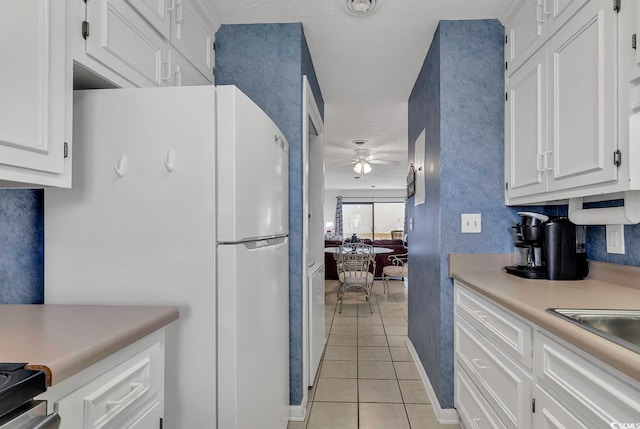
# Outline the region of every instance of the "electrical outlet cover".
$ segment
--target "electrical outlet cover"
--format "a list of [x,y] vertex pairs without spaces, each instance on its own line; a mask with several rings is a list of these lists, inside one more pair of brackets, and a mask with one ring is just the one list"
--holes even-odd
[[607,253],[618,254],[625,254],[624,231],[624,225],[606,225],[606,243]]

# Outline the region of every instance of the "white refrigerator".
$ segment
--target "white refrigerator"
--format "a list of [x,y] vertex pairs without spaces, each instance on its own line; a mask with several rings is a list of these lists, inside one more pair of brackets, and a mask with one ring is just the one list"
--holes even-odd
[[168,429],[223,429],[286,429],[289,405],[288,168],[288,144],[278,127],[245,95],[234,86],[124,89],[78,91],[74,95],[73,187],[69,190],[49,189],[45,190],[45,303],[143,305],[177,305],[181,318],[167,328],[164,427]]

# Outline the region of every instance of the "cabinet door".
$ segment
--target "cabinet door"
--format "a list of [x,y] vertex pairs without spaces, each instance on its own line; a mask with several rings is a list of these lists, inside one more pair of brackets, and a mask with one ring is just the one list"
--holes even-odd
[[613,154],[617,147],[616,134],[616,46],[617,17],[609,0],[592,0],[549,40],[548,46],[549,106],[548,149],[552,154],[553,165],[549,166],[549,191],[578,187],[616,180],[617,168],[613,163]]
[[537,385],[535,385],[533,393],[534,395],[536,407],[535,413],[533,413],[533,427],[540,429],[587,429],[587,427],[568,411],[564,407]]
[[213,82],[213,46],[215,29],[207,23],[194,4],[192,0],[174,0],[177,2],[173,12],[172,19],[171,44],[188,60],[208,79]]
[[[66,91],[65,80],[66,67],[65,52],[65,2],[51,2],[47,0],[18,0],[0,2],[0,51],[3,55],[3,64],[0,82],[0,164],[50,173],[63,173],[64,166],[65,112]],[[3,169],[1,178],[6,179]]]
[[547,183],[543,163],[543,159],[547,144],[547,120],[546,116],[547,102],[546,49],[542,49],[507,80],[507,106],[505,114],[505,156],[506,166],[505,179],[508,184],[506,193],[507,197],[517,197],[541,193],[546,191]]
[[127,0],[127,3],[131,5],[141,15],[167,40],[170,38],[170,29],[171,25],[170,14],[165,1],[172,1],[170,0]]
[[211,82],[203,75],[188,61],[178,52],[174,49],[170,48],[169,53],[171,68],[171,78],[165,83],[169,86],[188,86],[211,85]]
[[548,25],[548,33],[550,37],[554,34],[590,0],[544,0],[543,7],[543,14],[547,17]]
[[167,54],[167,42],[124,0],[87,0],[87,19],[90,24],[91,32],[86,41],[86,53],[118,73],[134,84],[141,87],[156,86],[162,85],[163,79],[169,79],[169,64],[166,58]]
[[514,72],[541,47],[547,38],[547,24],[544,15],[542,0],[525,0],[513,19],[505,29],[505,34],[507,35],[506,52],[505,58],[508,64],[507,71],[507,76]]

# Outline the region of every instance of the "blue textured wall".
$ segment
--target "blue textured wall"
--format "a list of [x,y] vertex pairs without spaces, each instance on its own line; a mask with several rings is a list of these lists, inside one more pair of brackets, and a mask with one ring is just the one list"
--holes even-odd
[[289,213],[290,343],[290,402],[295,405],[300,404],[303,397],[303,381],[302,312],[303,308],[302,249],[302,186],[303,174],[302,141],[302,76],[306,73],[322,115],[324,104],[301,23],[286,24],[265,24],[223,25],[216,35],[216,83],[220,85],[234,84],[252,99],[271,117],[285,135],[290,145],[289,174]]
[[[504,206],[503,197],[504,144],[503,67],[503,26],[496,20],[441,21],[422,69],[409,100],[409,134],[410,158],[414,152],[415,139],[426,128],[426,204],[410,208],[409,215],[414,217],[414,230],[409,232],[411,273],[409,289],[409,335],[429,376],[442,407],[453,408],[453,282],[448,276],[448,253],[506,253],[512,250],[511,226],[514,220],[514,210]],[[461,213],[482,213],[482,234],[460,234],[460,217]]]
[[0,304],[42,304],[44,297],[44,275],[43,271],[44,257],[43,232],[44,228],[43,215],[43,192],[30,190],[0,190]]
[[[425,204],[414,206],[414,198],[409,198],[407,205],[408,217],[414,219],[413,230],[408,231],[408,239],[410,243],[409,264],[412,268],[409,280],[408,299],[409,313],[408,334],[437,393],[441,384],[441,348],[433,345],[440,345],[441,333],[440,285],[441,265],[440,208],[441,204],[440,161],[441,157],[440,134],[440,30],[435,33],[425,61],[416,81],[408,102],[408,123],[409,159],[415,159],[415,142],[423,130],[426,130],[425,147],[425,158],[429,160],[425,172]],[[435,168],[430,168],[431,162]]]

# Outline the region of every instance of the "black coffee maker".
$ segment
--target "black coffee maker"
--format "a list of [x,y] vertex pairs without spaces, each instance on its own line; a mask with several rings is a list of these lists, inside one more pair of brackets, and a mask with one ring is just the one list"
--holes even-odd
[[588,273],[588,267],[586,251],[586,227],[574,225],[567,217],[548,218],[548,216],[536,213],[520,212],[521,223],[515,226],[517,239],[515,245],[517,265],[505,267],[508,273],[521,277],[533,279],[562,280],[582,280]]

